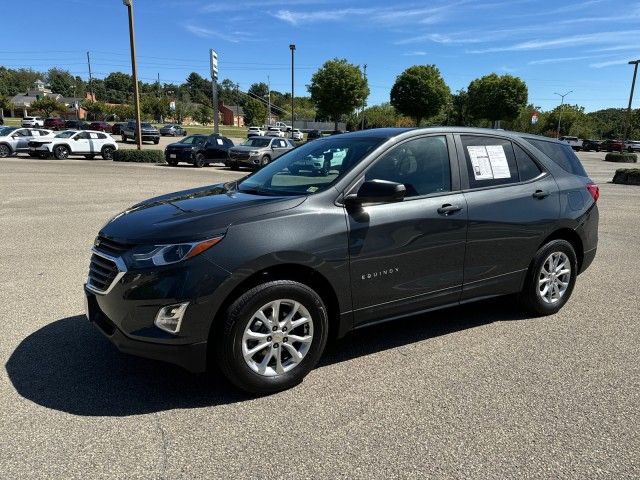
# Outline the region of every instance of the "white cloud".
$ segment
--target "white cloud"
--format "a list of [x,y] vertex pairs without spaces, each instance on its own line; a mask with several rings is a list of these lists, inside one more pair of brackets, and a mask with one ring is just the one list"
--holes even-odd
[[227,34],[221,31],[216,30],[191,24],[182,25],[187,31],[196,36],[202,38],[219,38],[227,41],[231,43],[238,43],[249,40],[251,35],[247,32],[234,31],[232,35]]
[[405,56],[426,56],[427,54],[427,52],[423,51],[413,51],[409,52],[406,52],[401,55]]
[[635,36],[640,35],[640,30],[603,32],[588,34],[574,35],[547,40],[533,40],[517,43],[513,45],[500,47],[495,47],[470,51],[467,53],[485,53],[515,51],[527,51],[556,48],[590,45],[601,43],[616,43],[627,36]]
[[626,59],[621,59],[602,62],[593,63],[589,65],[590,67],[595,68],[603,68],[611,66],[621,65],[628,64],[629,61],[634,60],[633,58],[624,58]]
[[528,62],[528,65],[540,65],[562,63],[570,62],[589,59],[601,58],[604,56],[609,56],[608,55],[589,55],[566,57],[555,57],[537,60],[531,61]]
[[303,12],[299,12],[288,10],[280,10],[271,14],[273,16],[278,19],[291,24],[296,25],[303,23],[312,23],[322,21],[347,20],[346,16],[355,15],[364,15],[376,10],[375,9],[365,8],[348,8],[346,9],[313,11]]

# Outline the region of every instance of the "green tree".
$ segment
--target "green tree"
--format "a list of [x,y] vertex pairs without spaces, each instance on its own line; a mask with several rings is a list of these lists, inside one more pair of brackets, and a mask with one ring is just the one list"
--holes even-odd
[[50,116],[53,112],[64,113],[68,110],[67,106],[51,97],[45,96],[31,103],[31,109],[42,112],[44,116]]
[[577,105],[564,104],[563,106],[558,106],[548,113],[542,126],[542,131],[556,132],[558,127],[558,122],[561,118],[560,127],[560,135],[568,135],[577,136],[581,138],[590,138],[594,136],[595,124],[592,118],[585,114],[584,107]]
[[246,125],[256,126],[263,123],[266,116],[267,111],[267,107],[261,102],[253,98],[248,98],[244,106],[245,120]]
[[98,101],[85,100],[81,103],[82,108],[86,110],[91,119],[95,120],[103,118],[104,114],[108,113],[109,109],[105,103]]
[[122,121],[134,118],[135,114],[134,109],[132,105],[123,103],[124,104],[119,104],[108,107],[108,113],[114,116],[117,120]]
[[517,117],[521,108],[526,107],[528,96],[528,90],[526,85],[520,78],[509,75],[499,76],[493,73],[472,81],[467,89],[468,95],[468,112],[475,117],[487,119],[496,122],[503,120],[512,120]]
[[269,92],[269,88],[267,84],[263,82],[251,84],[247,92],[252,96],[258,97],[265,100]]
[[207,104],[211,104],[212,100],[211,94],[212,90],[211,82],[205,79],[195,72],[192,72],[187,78],[185,82],[185,87],[189,93],[191,101],[195,103]]
[[348,63],[346,59],[335,59],[327,61],[312,77],[310,84],[307,88],[316,107],[318,116],[328,118],[333,121],[337,131],[341,116],[349,114],[362,105],[369,94],[368,82],[359,68],[355,65]]
[[450,90],[442,78],[439,69],[434,65],[415,65],[410,67],[397,77],[390,94],[391,104],[402,114],[414,118],[417,127],[422,119],[431,117],[439,113],[449,100],[451,95]]
[[144,114],[150,118],[154,118],[159,122],[161,117],[167,114],[168,110],[168,100],[165,98],[159,98],[152,94],[147,94],[142,97],[141,102],[141,110]]
[[66,97],[72,97],[74,93],[74,88],[76,84],[76,79],[68,71],[57,68],[52,68],[47,72],[46,79],[47,83],[52,91]]
[[3,95],[0,95],[0,110],[2,110],[2,116],[4,116],[8,114],[12,108],[13,106],[10,101],[9,98]]
[[213,119],[213,109],[207,105],[199,105],[194,113],[194,119],[201,124],[204,125],[211,123]]

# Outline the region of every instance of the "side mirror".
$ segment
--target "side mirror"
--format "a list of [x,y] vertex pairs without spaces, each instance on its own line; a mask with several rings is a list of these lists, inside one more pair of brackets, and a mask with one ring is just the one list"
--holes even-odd
[[385,203],[402,201],[406,194],[406,188],[404,184],[383,180],[374,179],[363,183],[356,194],[351,194],[344,198],[346,206],[357,206],[370,203]]

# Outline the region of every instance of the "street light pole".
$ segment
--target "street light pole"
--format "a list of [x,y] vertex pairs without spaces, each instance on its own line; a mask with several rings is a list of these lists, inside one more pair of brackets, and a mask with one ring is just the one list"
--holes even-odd
[[[365,116],[366,102],[366,98],[364,98],[363,101],[362,109],[362,113],[361,130],[364,130],[365,122]],[[366,72],[367,68],[367,64],[364,64],[363,69],[365,82],[367,80],[367,76]]]
[[127,7],[128,12],[129,26],[132,73],[133,86],[134,104],[136,120],[136,139],[137,149],[141,151],[142,145],[141,122],[138,79],[136,58],[135,37],[133,11],[133,0],[123,0],[123,4]]
[[556,138],[558,138],[560,133],[561,122],[563,110],[564,98],[573,91],[569,91],[564,94],[556,93],[554,91],[554,94],[559,96],[561,97],[561,101],[559,117],[557,131]]
[[628,106],[626,120],[625,124],[624,135],[622,141],[621,152],[624,148],[628,136],[630,124],[631,116],[631,110],[633,97],[638,67],[640,60],[628,61],[628,63],[634,65],[634,70],[631,88]]
[[290,44],[289,47],[291,51],[291,130],[291,136],[293,139],[294,117],[294,53],[296,49],[295,44]]

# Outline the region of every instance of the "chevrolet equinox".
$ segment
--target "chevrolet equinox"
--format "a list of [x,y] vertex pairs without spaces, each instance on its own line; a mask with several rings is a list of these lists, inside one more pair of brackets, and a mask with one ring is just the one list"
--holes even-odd
[[[239,180],[164,195],[141,202],[110,219],[95,239],[85,291],[87,316],[121,351],[177,364],[193,372],[201,372],[214,361],[233,384],[246,391],[263,394],[286,389],[302,381],[319,360],[329,336],[340,337],[351,330],[379,322],[500,295],[514,294],[532,315],[555,314],[570,298],[578,275],[590,265],[596,255],[599,189],[589,178],[569,144],[522,133],[477,129],[432,128],[428,129],[377,129],[318,139],[291,150],[259,170]],[[324,169],[311,168],[320,161]]]

